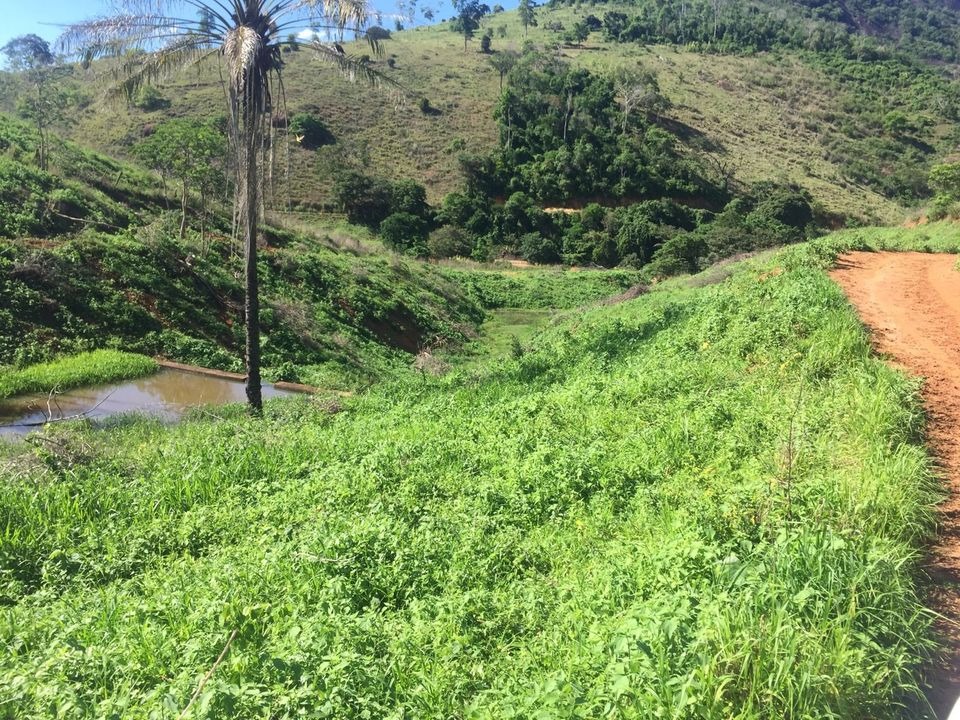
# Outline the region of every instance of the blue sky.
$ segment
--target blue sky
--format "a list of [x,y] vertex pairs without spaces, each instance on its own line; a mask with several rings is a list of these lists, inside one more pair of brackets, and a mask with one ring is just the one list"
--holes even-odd
[[36,34],[51,42],[60,34],[61,29],[53,24],[68,24],[99,15],[108,9],[107,3],[100,0],[1,0],[0,45],[4,44],[14,37],[31,33]]

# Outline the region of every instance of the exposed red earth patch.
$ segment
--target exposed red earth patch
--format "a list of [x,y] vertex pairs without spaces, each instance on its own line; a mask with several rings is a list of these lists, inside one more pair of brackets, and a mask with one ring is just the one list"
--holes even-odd
[[841,286],[867,326],[871,329],[874,347],[906,371],[924,378],[923,398],[928,420],[927,433],[931,451],[941,469],[944,486],[950,496],[939,507],[939,533],[925,563],[932,580],[929,605],[945,618],[935,625],[943,646],[942,655],[927,670],[926,679],[932,688],[927,695],[939,719],[947,717],[960,692],[960,272],[956,271],[957,255],[908,252],[852,252],[841,256],[830,276]]

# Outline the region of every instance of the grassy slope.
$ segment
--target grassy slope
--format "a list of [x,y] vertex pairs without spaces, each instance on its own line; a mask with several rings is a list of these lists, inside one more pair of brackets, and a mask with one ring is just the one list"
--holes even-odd
[[[177,240],[178,217],[164,213],[162,197],[143,191],[147,178],[134,168],[71,145],[58,145],[53,168],[70,179],[39,171],[27,162],[35,143],[23,126],[0,114],[0,143],[9,149],[0,159],[0,365],[24,365],[60,354],[113,347],[229,370],[242,370],[242,266],[222,218],[211,217],[204,242],[192,233],[183,241]],[[573,274],[555,270],[534,270],[502,277],[492,272],[432,266],[395,255],[365,233],[349,226],[291,223],[289,231],[266,227],[261,261],[264,344],[263,357],[268,377],[331,387],[358,387],[410,365],[412,352],[441,343],[457,343],[470,336],[489,308],[510,304],[521,307],[569,307],[618,293],[638,280],[631,272]]]
[[[262,257],[263,357],[267,376],[327,387],[356,388],[409,366],[414,352],[440,344],[456,344],[469,337],[491,307],[570,307],[618,293],[638,280],[637,273],[576,273],[553,270],[527,270],[510,279],[492,272],[438,268],[391,254],[375,255],[363,244],[340,247],[329,238],[273,232]],[[53,241],[0,241],[0,364],[26,364],[49,356],[110,346],[228,370],[241,370],[243,339],[241,265],[227,237],[218,234],[202,248],[196,241],[176,242],[174,228],[164,219],[122,235],[86,234]]]
[[934,487],[924,449],[917,385],[872,357],[863,327],[823,270],[840,248],[886,240],[875,233],[841,235],[745,264],[720,284],[695,289],[678,280],[633,302],[585,311],[544,332],[523,356],[440,380],[420,379],[381,386],[333,410],[299,402],[271,404],[263,424],[236,416],[164,429],[137,423],[101,436],[67,430],[37,456],[22,455],[0,484],[0,580],[7,609],[0,624],[0,714],[25,719],[58,707],[77,718],[178,713],[231,636],[232,645],[195,706],[193,717],[292,717],[303,713],[342,718],[679,717],[746,718],[894,716],[910,685],[929,622],[911,582],[919,545],[931,528]]
[[[492,115],[500,81],[475,41],[464,54],[462,39],[441,24],[397,33],[384,45],[389,58],[394,56],[397,68],[390,70],[384,57],[375,65],[417,94],[425,94],[440,115],[423,115],[413,97],[398,105],[392,94],[345,82],[331,69],[310,58],[309,51],[286,54],[286,96],[289,113],[310,109],[322,117],[342,143],[313,153],[295,147],[290,154],[291,201],[307,206],[329,201],[330,172],[341,162],[344,153],[386,178],[413,177],[426,184],[432,202],[456,188],[461,179],[457,158],[461,150],[483,150],[498,141]],[[887,222],[901,219],[903,208],[864,187],[855,187],[842,178],[838,167],[826,158],[824,128],[843,119],[845,89],[792,54],[764,54],[753,57],[702,55],[670,48],[607,44],[594,32],[584,50],[563,49],[565,58],[599,71],[620,65],[645,67],[657,73],[665,93],[677,105],[669,116],[699,131],[719,148],[717,155],[744,182],[775,178],[794,180],[808,187],[829,210]],[[213,69],[201,73],[187,72],[163,88],[172,108],[154,113],[96,104],[83,114],[74,135],[83,142],[114,153],[138,139],[142,128],[170,116],[220,114],[223,95]],[[540,9],[540,27],[530,29],[529,39],[542,46],[555,43],[555,34],[543,28],[549,20],[560,20],[569,29],[577,17],[616,8],[605,6],[577,11],[571,8]],[[519,48],[524,38],[514,11],[485,19],[486,27],[507,27],[507,38],[494,37],[493,49]],[[912,102],[911,92],[896,90],[895,102]],[[347,46],[350,52],[361,54],[370,50],[360,43]]]
[[157,370],[157,363],[152,359],[142,356],[110,350],[99,350],[21,369],[0,368],[0,399],[24,393],[59,391],[83,385],[104,383],[146,375]]

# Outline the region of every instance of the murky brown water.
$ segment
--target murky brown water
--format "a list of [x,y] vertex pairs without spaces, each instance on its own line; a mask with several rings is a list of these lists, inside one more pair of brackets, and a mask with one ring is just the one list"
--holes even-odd
[[[163,369],[155,374],[136,380],[66,391],[51,400],[45,395],[30,395],[0,402],[0,435],[19,435],[35,430],[47,420],[77,416],[97,420],[121,413],[140,412],[171,420],[179,419],[187,410],[206,405],[219,405],[246,401],[245,390],[242,382],[171,369]],[[263,385],[263,399],[296,394],[269,385]]]

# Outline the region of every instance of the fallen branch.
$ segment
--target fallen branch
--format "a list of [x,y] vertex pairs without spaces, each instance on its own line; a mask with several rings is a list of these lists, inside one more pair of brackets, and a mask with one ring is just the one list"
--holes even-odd
[[201,693],[203,688],[225,657],[228,650],[237,634],[237,629],[234,629],[228,639],[220,654],[214,663],[202,679],[189,701],[187,705],[178,717],[178,720],[183,720],[187,715],[190,709]]
[[[111,397],[114,391],[111,391],[93,407],[80,413],[71,416],[54,418],[48,416],[46,420],[38,422],[24,423],[17,423],[0,425],[0,429],[5,429],[27,427],[40,427],[57,422],[61,422],[81,419],[86,417],[93,413]],[[48,413],[50,412],[48,399]]]

